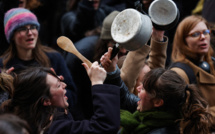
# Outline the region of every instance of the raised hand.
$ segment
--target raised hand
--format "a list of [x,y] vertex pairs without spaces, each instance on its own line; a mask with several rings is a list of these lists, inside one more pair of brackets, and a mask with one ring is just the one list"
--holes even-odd
[[82,63],[82,64],[85,68],[89,77],[91,81],[92,85],[100,84],[104,84],[103,83],[107,75],[106,71],[99,65],[97,61],[95,61],[89,69],[89,67],[86,63]]
[[118,61],[118,59],[117,54],[111,61],[110,59],[112,51],[112,49],[110,46],[108,49],[108,53],[107,51],[101,58],[100,61],[103,68],[108,72],[112,72],[116,69],[116,65]]
[[153,27],[152,38],[157,41],[163,41],[164,33],[165,31],[158,30]]

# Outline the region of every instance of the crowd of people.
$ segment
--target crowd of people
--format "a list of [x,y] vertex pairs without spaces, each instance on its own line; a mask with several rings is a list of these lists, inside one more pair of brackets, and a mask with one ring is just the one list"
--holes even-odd
[[[0,35],[0,133],[7,134],[86,134],[90,133],[97,134],[211,134],[215,132],[215,100],[213,96],[215,92],[215,67],[213,31],[215,16],[207,15],[213,2],[205,0],[195,0],[191,2],[182,0],[174,0],[180,14],[180,18],[176,25],[170,29],[163,30],[152,27],[150,39],[139,48],[131,51],[119,44],[118,48],[111,32],[111,27],[115,19],[120,12],[126,9],[131,8],[148,13],[149,5],[155,0],[66,0],[57,2],[42,0],[1,0],[0,5],[1,30]],[[57,38],[61,36],[66,36],[72,41],[79,52],[93,63],[90,66],[71,53],[64,51],[57,46]],[[194,13],[200,5],[203,12]]]

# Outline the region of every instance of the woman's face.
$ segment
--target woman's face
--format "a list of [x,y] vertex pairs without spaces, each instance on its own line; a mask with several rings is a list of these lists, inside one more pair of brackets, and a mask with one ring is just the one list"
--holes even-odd
[[[139,74],[139,75],[136,81],[135,90],[139,91],[138,90],[138,88],[142,88],[143,84],[142,85],[144,78],[145,74],[149,72],[150,71],[150,67],[148,65],[144,65],[144,66]],[[139,87],[140,86],[142,87]]]
[[51,101],[51,105],[54,106],[63,108],[67,108],[69,105],[67,101],[68,99],[65,94],[66,94],[66,88],[65,90],[66,84],[63,82],[62,82],[58,79],[52,75],[48,74],[46,79],[47,83],[50,87]]
[[[208,29],[205,23],[204,22],[200,22],[191,30],[186,38],[186,41],[189,48],[200,55],[200,56],[204,56],[208,52],[210,44],[210,36],[206,31],[207,29],[208,31]],[[198,34],[199,36],[197,36]],[[200,35],[199,34],[200,32]]]
[[34,25],[28,25],[21,27],[16,30],[14,34],[14,38],[13,38],[15,42],[17,50],[22,49],[26,50],[33,49],[35,48],[38,37],[38,31],[36,26]]
[[141,87],[143,88],[138,88],[138,96],[140,99],[137,103],[138,107],[137,105],[137,110],[141,112],[152,109],[153,108],[154,108],[153,100],[149,93],[146,92],[143,86]]

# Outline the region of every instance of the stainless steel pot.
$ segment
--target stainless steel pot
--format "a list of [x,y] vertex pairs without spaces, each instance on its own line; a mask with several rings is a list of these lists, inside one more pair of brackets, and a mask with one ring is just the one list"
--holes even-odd
[[151,20],[148,16],[143,14],[138,11],[137,10],[128,8],[120,12],[115,18],[112,24],[111,29],[111,35],[114,41],[115,41],[125,48],[126,49],[130,51],[136,50],[140,48],[145,44],[146,44],[149,39],[150,39],[152,31],[152,24]]
[[159,30],[166,30],[170,29],[176,25],[179,19],[180,15],[179,11],[175,3],[171,0],[154,0],[150,5],[148,12],[154,27]]

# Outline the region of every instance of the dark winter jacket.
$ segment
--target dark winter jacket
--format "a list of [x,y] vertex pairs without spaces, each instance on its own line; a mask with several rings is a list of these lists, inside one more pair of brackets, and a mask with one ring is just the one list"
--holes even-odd
[[46,134],[116,134],[119,129],[120,123],[120,98],[119,100],[120,92],[119,87],[113,85],[109,85],[106,84],[102,85],[96,85],[92,86],[92,98],[94,110],[94,113],[90,120],[83,120],[77,121],[73,120],[73,118],[71,114],[66,115],[64,114],[59,115],[55,118]]

